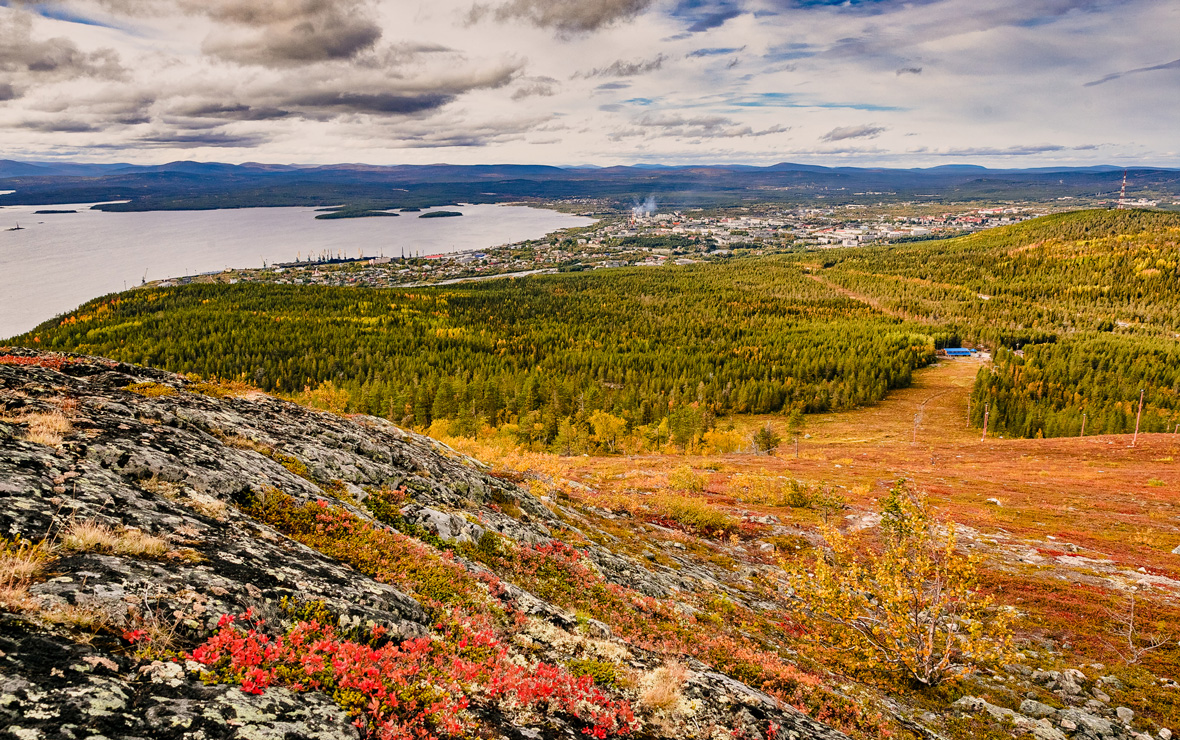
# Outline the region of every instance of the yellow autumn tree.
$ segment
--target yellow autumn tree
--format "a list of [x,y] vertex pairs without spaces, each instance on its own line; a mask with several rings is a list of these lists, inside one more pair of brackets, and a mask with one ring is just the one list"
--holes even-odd
[[978,590],[978,558],[957,552],[954,524],[940,525],[933,518],[924,496],[901,479],[882,502],[879,540],[870,542],[867,532],[847,537],[830,522],[822,527],[827,548],[821,548],[814,560],[784,564],[790,574],[797,609],[814,627],[811,634],[835,649],[853,655],[864,667],[892,671],[922,686],[932,686],[973,672],[979,665],[1001,660],[1010,649],[1009,613]]

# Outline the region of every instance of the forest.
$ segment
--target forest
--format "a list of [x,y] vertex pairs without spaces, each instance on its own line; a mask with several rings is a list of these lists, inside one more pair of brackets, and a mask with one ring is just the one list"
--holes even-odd
[[1180,377],[1176,339],[1180,332],[1180,215],[1146,210],[1074,211],[943,241],[832,252],[824,262],[816,262],[814,254],[799,258],[818,275],[869,300],[893,315],[933,327],[996,351],[994,369],[980,372],[972,398],[974,424],[982,426],[985,407],[990,404],[989,431],[1016,436],[1056,436],[1081,434],[1084,415],[1087,434],[1124,433],[1134,429],[1140,391],[1144,391],[1143,431],[1172,431],[1180,420]]
[[242,380],[266,390],[301,398],[335,410],[375,414],[409,427],[430,428],[442,419],[446,433],[471,435],[485,425],[509,428],[525,445],[555,449],[614,449],[621,436],[637,436],[658,447],[673,443],[683,447],[712,429],[717,415],[847,409],[881,400],[888,390],[909,384],[912,371],[932,361],[936,338],[806,278],[800,267],[777,257],[666,268],[636,268],[542,276],[426,289],[388,290],[278,285],[193,285],[166,289],[148,288],[98,299],[15,340],[21,344],[104,356],[203,376]]

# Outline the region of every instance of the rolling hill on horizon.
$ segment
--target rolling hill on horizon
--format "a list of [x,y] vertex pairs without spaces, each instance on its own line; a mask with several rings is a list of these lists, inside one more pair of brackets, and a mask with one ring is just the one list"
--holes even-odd
[[[829,203],[920,199],[928,202],[1117,196],[1123,169],[1107,166],[992,170],[968,164],[906,169],[837,167],[784,163],[763,167],[740,165],[646,165],[595,167],[559,167],[540,165],[291,165],[206,163],[182,161],[154,166],[0,161],[0,189],[17,191],[0,197],[0,206],[119,201],[100,206],[106,210],[179,210],[263,206],[349,205],[380,208],[535,200],[598,199],[613,207],[626,207],[653,194],[667,208],[730,206],[753,202],[799,204],[821,196]],[[1180,169],[1131,168],[1133,191],[1180,195]]]

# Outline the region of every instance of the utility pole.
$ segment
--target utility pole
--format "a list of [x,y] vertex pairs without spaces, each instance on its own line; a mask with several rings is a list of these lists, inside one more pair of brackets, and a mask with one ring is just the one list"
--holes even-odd
[[912,443],[916,445],[916,440],[917,436],[920,414],[915,414],[914,417],[913,438]]
[[1141,389],[1141,391],[1138,409],[1135,433],[1133,438],[1132,447],[1136,446],[1138,434],[1139,434],[1140,423],[1144,402],[1144,389]]
[[1081,431],[1078,437],[1084,437],[1085,428],[1087,419],[1087,414],[1083,412],[1083,418],[1082,422]]
[[987,435],[989,421],[990,409],[990,402],[985,404],[985,413],[983,427],[983,432],[981,438],[981,442],[985,440]]

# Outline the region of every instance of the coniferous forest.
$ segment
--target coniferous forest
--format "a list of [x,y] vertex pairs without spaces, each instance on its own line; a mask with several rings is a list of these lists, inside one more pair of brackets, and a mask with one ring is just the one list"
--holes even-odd
[[891,246],[799,252],[677,267],[632,268],[403,290],[272,285],[192,285],[166,289],[148,288],[98,299],[15,340],[32,346],[100,355],[208,377],[243,380],[268,391],[301,397],[337,410],[370,413],[420,428],[445,420],[451,434],[472,434],[483,425],[510,426],[524,444],[565,449],[580,434],[607,450],[619,434],[639,434],[656,442],[689,438],[711,428],[717,415],[830,411],[874,403],[934,358],[935,348],[967,342],[994,351],[994,366],[980,371],[972,397],[973,423],[981,425],[987,404],[992,432],[1020,436],[1078,435],[1084,418],[1088,435],[1133,430],[1140,389],[1144,391],[1143,431],[1171,431],[1180,421],[1180,376],[1176,338],[1180,329],[1180,215],[1147,211],[1083,211],[1052,216],[954,239]]
[[866,297],[888,313],[938,328],[995,351],[994,368],[980,371],[972,397],[973,424],[983,425],[985,404],[991,404],[989,430],[1019,437],[1079,435],[1085,417],[1086,434],[1125,433],[1134,429],[1141,389],[1144,393],[1143,431],[1172,431],[1180,421],[1180,348],[1180,215],[1140,210],[1069,212],[945,241],[835,252],[825,263],[808,262],[826,280]]
[[196,285],[167,289],[144,289],[92,301],[64,319],[48,323],[19,341],[44,348],[84,352],[206,376],[244,380],[266,390],[295,395],[306,392],[329,408],[381,415],[402,424],[425,427],[440,419],[451,420],[451,433],[470,434],[484,425],[516,425],[524,442],[551,445],[563,432],[596,424],[619,433],[644,428],[664,441],[705,431],[717,414],[846,409],[880,400],[889,389],[908,385],[912,370],[933,360],[934,338],[806,278],[799,266],[777,258],[662,269],[636,268],[408,290],[245,285]]

